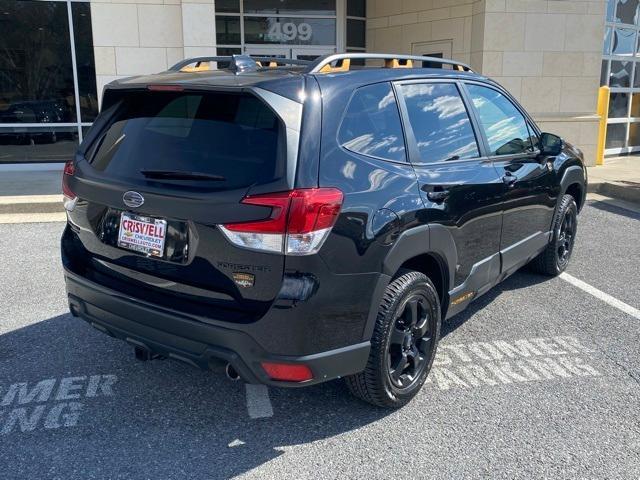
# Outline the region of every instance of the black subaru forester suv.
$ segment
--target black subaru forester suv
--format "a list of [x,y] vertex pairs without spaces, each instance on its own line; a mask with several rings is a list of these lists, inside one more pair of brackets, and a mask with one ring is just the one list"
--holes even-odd
[[383,54],[335,54],[311,62],[238,56],[189,59],[160,74],[119,80],[105,87],[101,112],[73,160],[64,167],[63,185],[68,221],[61,243],[70,310],[99,330],[134,345],[138,359],[170,357],[207,369],[224,364],[230,377],[276,386],[303,386],[343,377],[353,394],[375,405],[397,407],[406,404],[422,387],[434,359],[441,322],[465,309],[470,302],[525,265],[550,276],[565,270],[575,241],[578,213],[585,201],[586,175],[581,152],[554,135],[543,132],[503,87],[452,60]]

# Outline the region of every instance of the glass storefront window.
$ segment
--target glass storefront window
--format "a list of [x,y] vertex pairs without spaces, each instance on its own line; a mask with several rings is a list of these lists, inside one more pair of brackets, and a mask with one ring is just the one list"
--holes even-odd
[[633,62],[629,61],[623,61],[611,60],[611,67],[609,79],[609,87],[618,87],[625,88],[630,87],[631,83],[631,76],[632,72]]
[[65,127],[43,126],[41,127],[18,127],[0,128],[0,163],[26,163],[63,162],[72,159],[78,145],[78,127]]
[[610,27],[605,27],[604,37],[603,50],[603,55],[607,55],[611,53],[611,48],[612,28]]
[[85,123],[92,122],[96,117],[98,113],[98,101],[96,85],[96,78],[94,52],[93,48],[90,5],[86,3],[75,2],[71,4],[74,30],[74,40],[76,59],[81,121]]
[[307,18],[295,17],[262,17],[244,16],[244,43],[259,44],[281,44],[304,45],[336,45],[336,24],[335,19]]
[[633,122],[629,124],[629,143],[633,145],[640,145],[640,123]]
[[366,17],[366,0],[347,0],[347,16],[354,17],[359,17],[363,18]]
[[336,0],[244,0],[243,8],[245,14],[283,15],[291,15],[289,14],[304,15],[336,16]]
[[216,0],[215,5],[215,9],[217,13],[240,13],[240,0]]
[[[90,9],[89,3],[77,1],[0,0],[0,163],[29,162],[63,162],[72,158],[87,124],[94,120],[98,112],[98,104]],[[75,64],[72,56],[75,50]]]
[[365,21],[361,20],[351,19],[347,19],[347,47],[358,47],[363,48],[366,46],[365,39]]
[[612,55],[619,55],[630,56],[634,54],[635,38],[635,30],[623,28],[616,28],[613,36]]
[[609,113],[609,118],[618,118],[627,117],[628,113],[629,99],[629,94],[621,92],[613,92],[610,94]]
[[619,148],[625,146],[626,138],[626,122],[621,124],[609,124],[607,127],[607,132],[605,148]]
[[637,130],[638,125],[631,119],[640,118],[640,60],[640,18],[639,14],[640,0],[606,0],[607,4],[603,45],[603,57],[601,67],[601,85],[610,85],[609,119],[607,129],[606,154],[640,151],[640,135]]
[[608,85],[608,69],[609,61],[607,60],[603,60],[601,66],[600,85],[603,86]]
[[241,38],[240,17],[236,16],[216,16],[216,40],[218,44],[240,44],[242,39]]
[[612,22],[614,21],[615,13],[616,2],[614,0],[610,0],[607,2],[606,15],[606,20]]
[[0,33],[0,97],[0,123],[65,123],[77,121],[69,29],[66,2],[53,2],[0,0]]
[[640,118],[640,93],[636,93],[632,94],[632,102],[630,114],[630,117],[636,117]]
[[627,24],[633,25],[637,24],[638,16],[638,12],[639,0],[615,0],[612,2],[615,6],[615,17],[610,21]]

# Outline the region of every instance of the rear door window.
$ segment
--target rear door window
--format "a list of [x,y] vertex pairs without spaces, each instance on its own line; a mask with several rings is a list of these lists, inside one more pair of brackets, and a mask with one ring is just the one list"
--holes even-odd
[[501,93],[494,89],[474,84],[467,84],[468,91],[479,118],[487,139],[491,155],[512,155],[533,152],[537,144],[537,138],[534,132],[529,130],[525,118],[511,101]]
[[89,152],[89,160],[94,168],[114,176],[142,180],[147,178],[140,172],[152,170],[197,173],[218,177],[216,188],[229,189],[270,182],[283,176],[284,151],[283,130],[279,119],[271,109],[258,98],[248,94],[161,92],[132,92],[125,95],[121,105],[107,129]]
[[467,111],[456,85],[451,83],[413,83],[400,85],[399,90],[405,102],[407,113],[414,135],[421,162],[428,163],[447,161],[479,157],[479,150]]
[[340,144],[345,148],[356,153],[389,160],[403,162],[405,161],[405,144],[397,105],[394,93],[389,83],[380,83],[359,88],[353,95],[347,107],[338,135]]

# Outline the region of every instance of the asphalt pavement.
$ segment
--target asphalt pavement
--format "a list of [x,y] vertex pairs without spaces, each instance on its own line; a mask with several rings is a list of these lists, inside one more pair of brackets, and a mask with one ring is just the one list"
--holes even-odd
[[591,200],[579,218],[579,235],[567,277],[550,279],[525,272],[517,273],[443,326],[441,346],[427,385],[415,400],[399,411],[380,410],[351,397],[340,381],[294,390],[249,386],[172,361],[135,362],[131,347],[98,332],[67,313],[58,244],[64,223],[1,224],[0,232],[0,479],[166,479],[263,478],[640,478],[640,280],[640,214]]

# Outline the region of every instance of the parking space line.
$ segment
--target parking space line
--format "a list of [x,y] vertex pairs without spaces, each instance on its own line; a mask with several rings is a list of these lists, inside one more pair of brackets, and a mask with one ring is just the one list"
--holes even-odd
[[246,395],[247,407],[249,416],[253,419],[271,417],[273,416],[273,410],[269,395],[267,386],[263,385],[249,384],[245,384],[246,390]]
[[640,310],[633,307],[602,291],[564,272],[560,276],[562,279],[599,299],[623,312],[628,314],[637,319],[640,320]]

